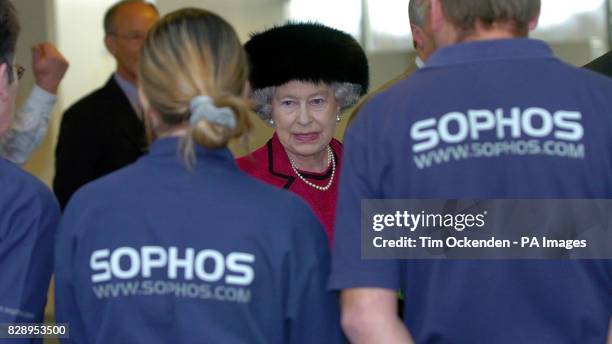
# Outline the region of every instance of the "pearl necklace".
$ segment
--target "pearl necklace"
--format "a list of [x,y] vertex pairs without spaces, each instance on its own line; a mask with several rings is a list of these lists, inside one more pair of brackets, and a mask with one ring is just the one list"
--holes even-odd
[[328,167],[331,162],[332,168],[331,176],[328,183],[324,186],[320,186],[310,182],[304,177],[299,173],[294,161],[290,156],[289,158],[291,166],[294,172],[299,178],[301,180],[307,185],[320,191],[327,191],[331,186],[333,182],[334,176],[335,174],[336,164],[332,149],[328,145],[327,149],[328,161]]

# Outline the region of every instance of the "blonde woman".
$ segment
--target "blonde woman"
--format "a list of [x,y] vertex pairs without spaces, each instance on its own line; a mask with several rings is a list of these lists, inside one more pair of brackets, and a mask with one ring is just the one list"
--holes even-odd
[[57,240],[56,273],[56,321],[71,324],[70,343],[335,343],[340,335],[336,300],[325,289],[329,260],[326,239],[321,226],[305,204],[295,196],[258,182],[240,172],[226,146],[230,139],[242,136],[249,127],[247,102],[242,96],[248,75],[246,56],[232,27],[217,15],[198,9],[183,9],[165,16],[151,31],[144,44],[139,67],[140,91],[150,129],[155,139],[148,154],[129,166],[82,188],[69,203]]

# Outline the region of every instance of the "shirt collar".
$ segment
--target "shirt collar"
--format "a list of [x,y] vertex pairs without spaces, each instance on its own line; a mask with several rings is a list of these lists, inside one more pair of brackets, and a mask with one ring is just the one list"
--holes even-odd
[[122,77],[118,73],[114,73],[114,80],[116,81],[120,88],[126,96],[136,113],[139,113],[140,106],[137,87]]
[[464,42],[438,49],[427,61],[425,68],[444,66],[448,65],[468,63],[499,60],[555,58],[549,46],[542,41],[523,38],[516,39],[508,39]]
[[[182,162],[182,158],[180,152],[181,137],[166,137],[155,140],[151,145],[150,144],[148,158],[152,158],[156,160],[165,160],[169,159],[176,162]],[[198,169],[198,166],[205,166],[211,162],[209,161],[218,161],[235,166],[234,157],[228,148],[216,149],[212,149],[206,148],[194,143],[196,162],[205,161],[207,163],[200,164],[196,164],[194,168]]]
[[415,64],[419,70],[425,66],[425,62],[418,56],[416,56],[415,59]]

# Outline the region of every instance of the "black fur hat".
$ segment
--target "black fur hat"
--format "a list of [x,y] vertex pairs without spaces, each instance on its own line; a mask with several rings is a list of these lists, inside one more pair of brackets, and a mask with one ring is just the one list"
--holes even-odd
[[279,86],[293,80],[331,83],[336,82],[345,82],[361,85],[361,95],[367,92],[369,84],[369,70],[367,58],[363,50],[357,41],[347,33],[316,23],[288,23],[282,26],[272,28],[260,33],[253,34],[245,46],[250,62],[250,79],[251,87],[255,90],[271,86]]

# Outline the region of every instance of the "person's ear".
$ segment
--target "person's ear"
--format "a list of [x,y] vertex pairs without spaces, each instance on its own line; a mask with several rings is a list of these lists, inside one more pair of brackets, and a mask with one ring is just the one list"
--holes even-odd
[[139,102],[141,106],[143,109],[144,110],[148,109],[150,106],[150,104],[141,87],[138,87],[138,96]]
[[0,64],[0,100],[4,102],[8,101],[9,95],[9,74],[8,76],[9,70],[8,65],[5,61],[4,63]]
[[149,128],[154,130],[159,127],[160,121],[159,114],[151,107],[147,97],[144,94],[141,88],[138,88],[138,94],[139,100],[142,110],[142,117],[143,121],[147,124]]
[[159,136],[160,127],[161,121],[158,113],[154,109],[150,108],[145,108],[147,110],[143,109],[143,115],[142,113],[146,136],[149,143],[151,143],[156,140]]
[[536,29],[538,24],[539,20],[540,13],[537,13],[529,22],[529,31],[532,31]]
[[115,56],[117,48],[116,47],[116,42],[114,38],[110,33],[105,34],[104,43],[107,49],[111,55]]
[[150,124],[148,125],[151,130],[156,134],[158,130],[160,127],[160,123],[161,123],[159,115],[156,111],[150,108],[148,110],[144,111],[145,121]]
[[411,24],[411,29],[414,47],[417,52],[423,49],[424,43],[424,41],[423,32],[421,28],[415,25]]
[[242,93],[242,97],[247,98],[247,99],[250,98],[251,92],[252,92],[251,85],[249,81],[250,80],[246,80],[244,84]]

